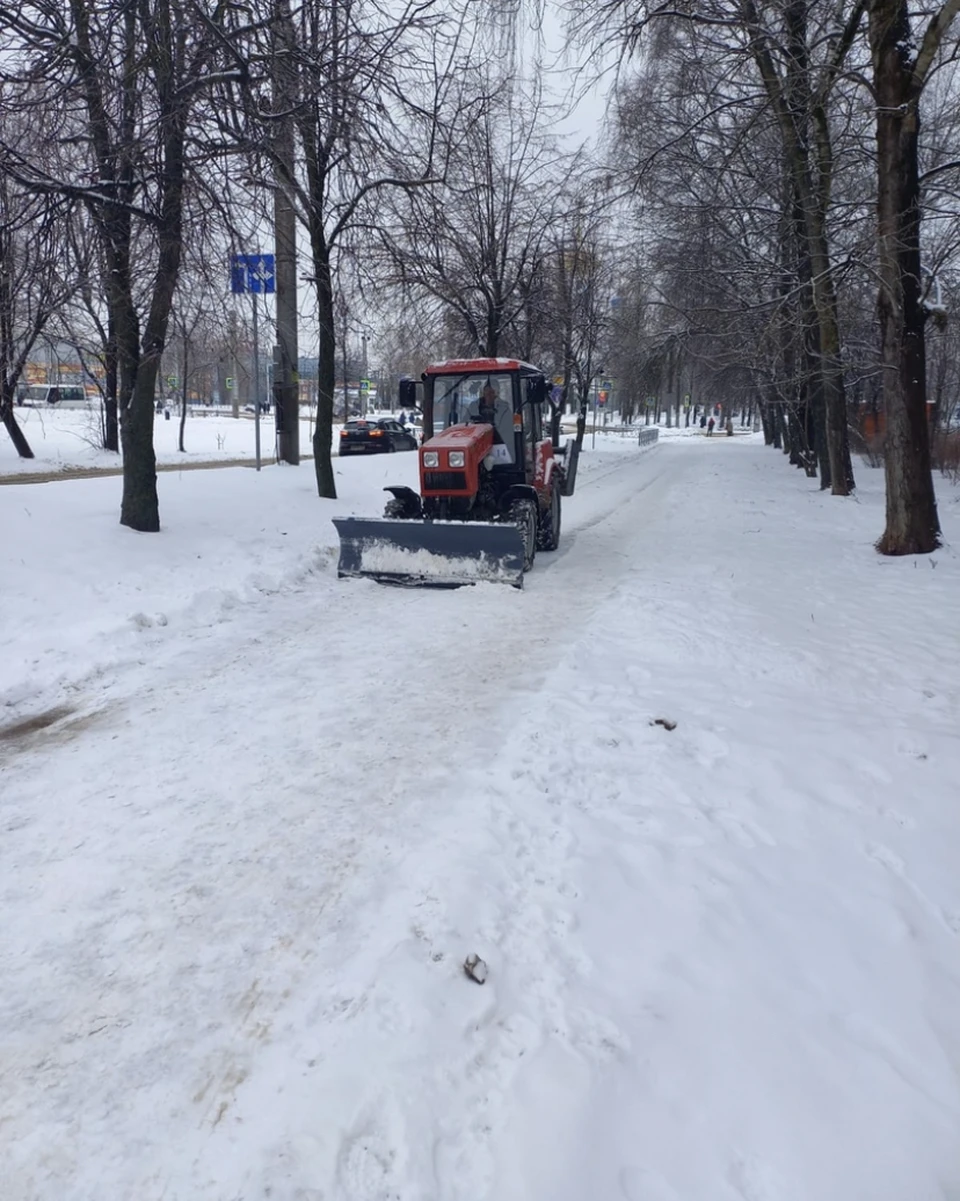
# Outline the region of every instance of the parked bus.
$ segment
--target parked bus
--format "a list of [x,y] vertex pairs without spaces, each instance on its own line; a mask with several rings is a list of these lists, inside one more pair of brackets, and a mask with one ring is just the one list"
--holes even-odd
[[86,407],[88,402],[86,391],[83,385],[22,385],[18,391],[17,404],[37,407],[48,405],[62,405],[72,407],[79,405]]

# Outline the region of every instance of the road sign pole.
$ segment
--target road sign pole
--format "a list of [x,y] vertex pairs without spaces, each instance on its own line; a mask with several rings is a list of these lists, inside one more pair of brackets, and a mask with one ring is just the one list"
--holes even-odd
[[256,469],[259,473],[261,468],[260,407],[259,330],[259,316],[258,295],[275,293],[275,255],[244,255],[238,254],[231,257],[231,291],[235,294],[251,293],[253,300],[253,397],[254,401]]
[[255,414],[255,446],[256,468],[259,473],[261,469],[260,405],[259,366],[258,292],[252,291],[253,303],[253,394]]

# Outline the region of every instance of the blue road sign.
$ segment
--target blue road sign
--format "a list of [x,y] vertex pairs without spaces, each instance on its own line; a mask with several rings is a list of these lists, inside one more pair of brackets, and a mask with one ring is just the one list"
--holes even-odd
[[231,291],[236,294],[250,293],[263,294],[271,294],[275,292],[275,256],[266,254],[250,255],[231,255]]

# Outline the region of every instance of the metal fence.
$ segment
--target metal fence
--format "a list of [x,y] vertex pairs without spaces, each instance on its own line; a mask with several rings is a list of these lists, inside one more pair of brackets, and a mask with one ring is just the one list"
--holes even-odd
[[659,436],[659,429],[656,427],[644,427],[639,430],[639,446],[642,447],[656,444]]

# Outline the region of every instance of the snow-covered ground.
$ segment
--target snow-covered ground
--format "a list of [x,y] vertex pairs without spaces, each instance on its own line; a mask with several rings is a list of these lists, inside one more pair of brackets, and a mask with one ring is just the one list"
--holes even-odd
[[[0,475],[63,471],[67,469],[118,468],[119,456],[101,449],[99,410],[22,407],[16,409],[15,414],[36,457],[20,460],[5,432],[0,439]],[[217,411],[197,407],[189,409],[184,434],[185,452],[178,451],[179,415],[172,411],[170,420],[158,415],[155,421],[155,444],[158,463],[165,465],[205,461],[254,459],[256,432],[254,415],[245,411],[236,419],[223,410]],[[275,455],[275,428],[272,414],[265,414],[261,421],[261,454],[264,460]],[[300,423],[301,452],[305,455],[311,452],[312,423],[304,418]],[[334,429],[334,450],[337,444],[339,429]]]
[[[6,433],[0,435],[0,476],[58,472],[73,469],[119,468],[118,455],[100,449],[100,419],[98,409],[16,408],[16,416],[34,453],[34,459],[20,459]],[[255,460],[255,423],[253,415],[245,410],[235,419],[224,410],[212,410],[198,406],[189,408],[184,435],[185,452],[179,452],[179,415],[173,412],[169,421],[158,415],[155,424],[155,444],[158,464],[168,466],[218,461]],[[264,460],[275,456],[275,428],[272,414],[265,414],[261,422],[261,455]],[[304,416],[300,423],[301,454],[312,455],[312,416]],[[632,433],[607,433],[601,422],[597,425],[597,438],[601,443],[636,440]],[[700,435],[702,430],[679,428],[661,428],[661,437],[669,439],[686,435]],[[338,449],[340,425],[334,425],[333,450]],[[592,415],[588,427],[588,443],[592,441]]]
[[[855,501],[826,497],[755,438],[680,437],[642,455],[629,440],[600,439],[565,510],[561,551],[540,556],[523,592],[490,584],[452,592],[411,591],[337,579],[332,513],[377,512],[381,484],[413,475],[414,455],[338,463],[339,503],[316,500],[310,468],[171,473],[160,478],[163,533],[139,536],[116,526],[120,481],[114,478],[0,488],[4,522],[0,758],[0,1195],[4,1201],[479,1201],[943,1201],[960,1197],[960,581],[958,492],[940,486],[946,547],[927,559],[881,560],[870,545],[882,526],[881,476],[862,467]],[[460,969],[472,952],[489,966],[482,988]]]

